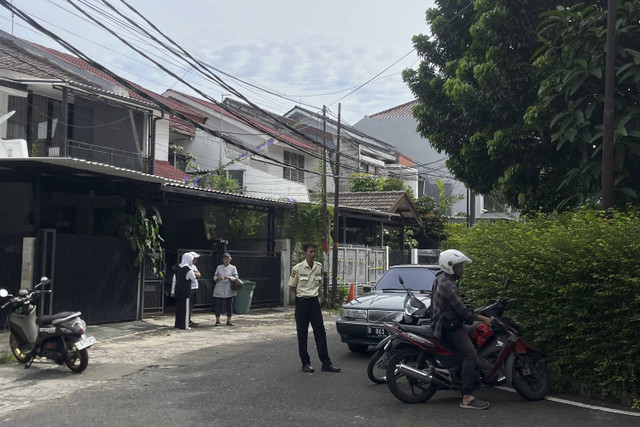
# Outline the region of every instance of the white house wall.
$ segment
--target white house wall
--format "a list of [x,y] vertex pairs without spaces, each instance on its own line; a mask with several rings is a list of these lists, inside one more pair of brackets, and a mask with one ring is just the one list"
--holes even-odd
[[[313,189],[317,180],[315,174],[305,173],[305,184],[283,179],[283,165],[273,163],[259,156],[249,154],[249,158],[228,166],[227,170],[244,170],[243,182],[244,194],[261,197],[277,198],[286,197],[292,198],[298,201],[309,201],[308,189]],[[220,163],[221,144],[220,139],[198,129],[193,139],[185,136],[183,140],[175,140],[174,143],[183,147],[185,152],[189,152],[193,154],[202,170],[212,170],[217,169]],[[252,151],[256,151],[258,147],[272,139],[267,134],[258,134],[256,130],[241,123],[233,123],[226,116],[222,127],[219,114],[213,115],[212,110],[206,111],[200,110],[209,116],[206,123],[207,127],[218,130],[222,129],[236,140],[240,140],[241,144]],[[283,153],[285,149],[305,156],[305,169],[316,170],[316,159],[278,140],[259,149],[271,158],[283,163]],[[248,151],[227,142],[222,142],[222,164],[226,165],[231,161],[237,159],[239,154],[246,154]]]
[[[457,195],[463,196],[462,200],[454,204],[451,210],[452,215],[467,213],[466,187],[461,182],[449,177],[450,173],[444,164],[447,156],[436,151],[426,138],[422,138],[417,131],[417,121],[411,116],[377,119],[371,119],[366,116],[355,124],[354,128],[373,136],[392,145],[400,152],[413,158],[416,165],[426,164],[426,168],[416,166],[422,173],[426,172],[429,182],[435,184],[438,178],[445,186],[445,192],[446,196]],[[481,216],[483,205],[483,200],[482,196],[476,196],[476,217]],[[434,196],[437,194],[429,194]]]
[[229,167],[229,170],[244,170],[244,194],[250,196],[265,198],[288,198],[293,199],[297,202],[305,203],[309,202],[309,194],[305,185],[273,176],[273,175],[248,166],[239,164]]
[[170,123],[168,119],[155,120],[155,138],[154,145],[155,143],[154,155],[156,160],[163,161],[168,161],[169,147],[169,127]]

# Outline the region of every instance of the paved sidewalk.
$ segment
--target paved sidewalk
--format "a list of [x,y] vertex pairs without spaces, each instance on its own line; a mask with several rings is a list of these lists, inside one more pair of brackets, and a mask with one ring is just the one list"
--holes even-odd
[[[173,329],[175,317],[173,313],[164,313],[166,314],[150,315],[145,316],[144,320],[96,325],[87,325],[87,335],[95,337],[98,342],[108,341],[117,338],[122,338],[135,335],[149,333],[165,329]],[[282,307],[253,309],[247,314],[234,314],[232,320],[234,323],[254,319],[267,318],[275,316],[281,317],[290,313],[293,317],[294,307]],[[210,310],[204,311],[195,311],[192,316],[192,320],[197,323],[202,327],[206,327],[213,326],[215,322],[215,316]],[[9,342],[9,335],[8,331],[4,329],[0,331],[0,356],[11,353]],[[223,320],[227,319],[225,315],[222,315]]]

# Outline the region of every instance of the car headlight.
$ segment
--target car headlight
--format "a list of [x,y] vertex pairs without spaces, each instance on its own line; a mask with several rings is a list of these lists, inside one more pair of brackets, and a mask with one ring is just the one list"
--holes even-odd
[[343,308],[341,312],[341,317],[346,318],[364,320],[368,319],[367,318],[367,310],[357,309],[347,309]]

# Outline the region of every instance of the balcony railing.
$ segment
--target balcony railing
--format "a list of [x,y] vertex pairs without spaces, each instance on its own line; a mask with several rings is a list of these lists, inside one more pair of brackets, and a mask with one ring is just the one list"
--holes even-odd
[[[150,172],[150,159],[139,154],[117,149],[90,144],[74,140],[68,140],[68,150],[67,157],[77,158],[89,161],[101,163],[132,170],[148,173]],[[40,157],[65,157],[63,147],[55,146],[50,145],[45,142],[34,142],[32,155]]]

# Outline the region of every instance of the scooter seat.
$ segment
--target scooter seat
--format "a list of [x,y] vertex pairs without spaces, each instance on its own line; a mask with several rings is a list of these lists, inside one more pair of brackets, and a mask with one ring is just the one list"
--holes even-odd
[[404,324],[399,326],[401,329],[407,332],[411,332],[421,336],[424,336],[434,338],[433,331],[430,325],[422,325],[418,326],[412,325],[406,325]]
[[81,312],[74,312],[67,311],[49,315],[45,315],[38,317],[36,321],[39,326],[42,326],[48,324],[55,324],[69,319],[75,317],[79,317],[81,314]]

